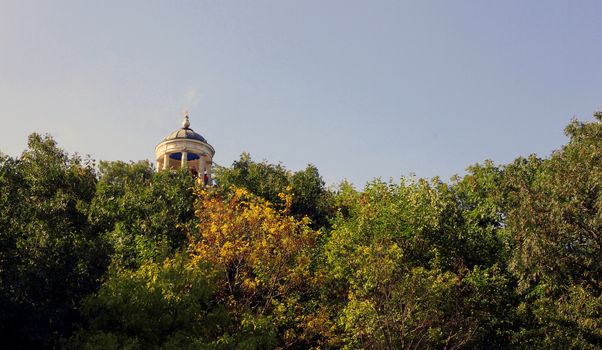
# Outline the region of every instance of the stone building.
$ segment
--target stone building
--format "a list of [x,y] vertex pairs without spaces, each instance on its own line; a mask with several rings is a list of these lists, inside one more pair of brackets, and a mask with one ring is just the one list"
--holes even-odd
[[190,170],[193,175],[199,177],[205,185],[210,185],[212,181],[211,177],[212,161],[215,151],[205,138],[191,129],[188,115],[186,112],[181,128],[173,132],[166,137],[156,146],[155,150],[157,170],[159,171],[164,170],[186,168]]

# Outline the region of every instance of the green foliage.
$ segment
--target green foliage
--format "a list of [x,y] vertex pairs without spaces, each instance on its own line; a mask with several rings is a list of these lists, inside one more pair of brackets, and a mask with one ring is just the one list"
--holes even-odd
[[147,259],[162,260],[186,243],[186,237],[181,228],[191,224],[193,217],[192,205],[194,201],[192,189],[195,180],[185,171],[155,173],[150,162],[144,161],[139,163],[100,162],[100,176],[89,215],[90,220],[103,235],[113,249],[112,257],[121,266],[135,266]]
[[602,113],[596,113],[594,123],[570,122],[565,131],[571,140],[548,158],[522,157],[504,166],[488,161],[468,167],[466,175],[451,180],[403,178],[399,183],[372,181],[361,191],[344,181],[335,190],[328,190],[314,165],[293,173],[280,165],[253,162],[247,153],[230,167],[216,169],[217,188],[198,188],[188,171],[155,171],[150,163],[99,162],[63,152],[50,136],[30,135],[28,149],[17,159],[0,154],[0,342],[8,348],[37,349],[309,349],[602,349],[602,250]]
[[510,180],[518,187],[516,204],[508,210],[508,221],[509,229],[516,242],[516,248],[511,267],[518,275],[522,284],[526,288],[533,283],[551,283],[557,286],[583,284],[600,292],[602,265],[602,127],[601,121],[585,124],[573,121],[566,130],[571,139],[561,150],[554,153],[550,159],[541,162],[530,181]]
[[517,343],[526,346],[581,349],[602,347],[602,339],[600,331],[602,250],[602,114],[596,113],[597,122],[589,123],[572,122],[565,130],[571,141],[548,159],[540,160],[533,157],[528,160],[520,159],[508,167],[506,179],[511,204],[508,208],[507,231],[512,240],[513,251],[508,267],[517,277],[520,283],[518,290],[524,294],[525,300],[520,309],[529,321],[517,335]]
[[306,216],[312,220],[312,227],[317,228],[328,226],[329,219],[332,215],[333,195],[325,188],[325,184],[315,166],[309,164],[306,169],[293,173],[287,170],[281,164],[276,165],[265,162],[259,163],[252,161],[249,153],[243,153],[238,161],[234,162],[231,168],[217,168],[215,178],[218,184],[226,189],[232,187],[245,188],[255,195],[259,196],[280,207],[285,205],[280,198],[279,193],[290,193],[294,197],[291,208],[291,214],[300,219]]
[[580,349],[599,349],[602,345],[602,296],[594,294],[582,286],[574,285],[562,293],[551,296],[545,289],[544,285],[534,291],[531,296],[532,300],[525,301],[519,308],[520,316],[531,319],[530,327],[523,327],[520,331],[516,332],[514,342],[521,348]]
[[455,224],[455,230],[462,230],[458,234],[465,244],[462,250],[468,266],[481,265],[489,266],[504,261],[507,248],[508,241],[501,229],[504,225],[506,200],[504,194],[500,189],[504,171],[488,160],[482,165],[474,165],[468,168],[468,173],[453,185],[455,207],[459,212],[459,223]]
[[497,262],[504,249],[504,245],[499,236],[499,230],[502,225],[502,210],[482,183],[488,181],[489,172],[497,172],[492,168],[486,171],[475,166],[470,174],[453,186],[449,186],[434,178],[431,182],[425,180],[403,179],[400,184],[386,183],[376,181],[369,184],[363,193],[359,194],[348,188],[344,188],[337,199],[344,207],[335,221],[331,245],[338,250],[348,246],[353,248],[377,240],[389,240],[400,246],[404,253],[404,263],[414,266],[437,267],[452,271],[458,271],[478,265],[490,266]]
[[227,315],[221,306],[211,304],[214,288],[210,274],[204,267],[191,264],[183,255],[178,254],[173,258],[167,259],[161,263],[147,261],[134,270],[116,268],[110,272],[107,280],[99,291],[86,300],[83,309],[88,325],[86,329],[80,331],[65,344],[65,349],[220,349],[216,340],[221,333],[220,329],[227,323]]
[[50,137],[33,134],[28,139],[28,149],[17,160],[2,155],[0,162],[0,328],[4,344],[19,344],[19,348],[47,348],[52,346],[58,335],[68,334],[79,319],[78,303],[82,298],[95,290],[107,264],[105,253],[106,245],[91,228],[87,220],[90,203],[94,195],[96,181],[93,163],[76,155],[69,157]]
[[280,164],[275,165],[265,162],[261,163],[257,163],[253,161],[248,153],[243,153],[238,161],[234,161],[231,168],[218,168],[215,172],[215,179],[218,184],[227,188],[231,186],[242,187],[259,196],[273,203],[280,203],[278,193],[285,193],[289,184],[289,172]]
[[349,188],[341,190],[348,213],[337,217],[331,237],[326,246],[328,268],[334,279],[343,282],[343,291],[347,296],[340,313],[340,326],[343,332],[345,346],[349,348],[389,348],[402,349],[447,347],[454,348],[487,344],[501,347],[508,343],[510,329],[513,323],[512,309],[513,291],[508,285],[509,277],[495,263],[495,258],[503,247],[497,238],[500,217],[496,206],[493,211],[474,204],[487,195],[478,193],[479,183],[488,183],[490,171],[474,171],[453,189],[435,179],[431,182],[424,181],[404,180],[398,185],[376,181],[368,185],[364,192],[354,195]]

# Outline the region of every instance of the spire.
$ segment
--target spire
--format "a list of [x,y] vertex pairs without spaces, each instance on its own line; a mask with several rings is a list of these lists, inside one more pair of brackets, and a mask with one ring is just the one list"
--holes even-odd
[[188,111],[185,111],[184,114],[184,120],[182,122],[182,126],[184,129],[188,129],[190,125]]

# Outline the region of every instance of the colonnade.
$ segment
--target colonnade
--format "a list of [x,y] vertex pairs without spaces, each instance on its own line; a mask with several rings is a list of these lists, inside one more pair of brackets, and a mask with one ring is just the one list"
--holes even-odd
[[[199,177],[203,178],[206,182],[210,185],[212,177],[212,161],[207,159],[206,159],[204,155],[197,155],[199,159],[188,161],[188,151],[181,151],[183,152],[164,153],[161,166],[157,165],[157,170],[166,170],[180,168],[185,168],[196,171]],[[170,164],[170,156],[175,153],[181,153],[181,158],[179,166]]]

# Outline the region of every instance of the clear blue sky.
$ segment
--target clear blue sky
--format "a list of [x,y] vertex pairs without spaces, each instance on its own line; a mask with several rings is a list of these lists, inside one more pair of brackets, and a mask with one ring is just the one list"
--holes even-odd
[[0,151],[15,156],[24,149],[29,132],[51,133],[66,151],[92,155],[95,159],[116,160],[153,159],[154,146],[169,133],[178,128],[184,108],[190,111],[192,128],[206,137],[217,150],[215,162],[229,166],[245,150],[255,159],[281,162],[293,171],[314,163],[330,185],[346,178],[361,186],[374,177],[395,178],[413,173],[425,178],[439,175],[445,179],[486,158],[505,164],[520,155],[535,153],[545,156],[566,142],[562,129],[573,116],[590,121],[592,112],[602,106],[602,1],[133,1],[45,1],[1,0],[0,11]]

